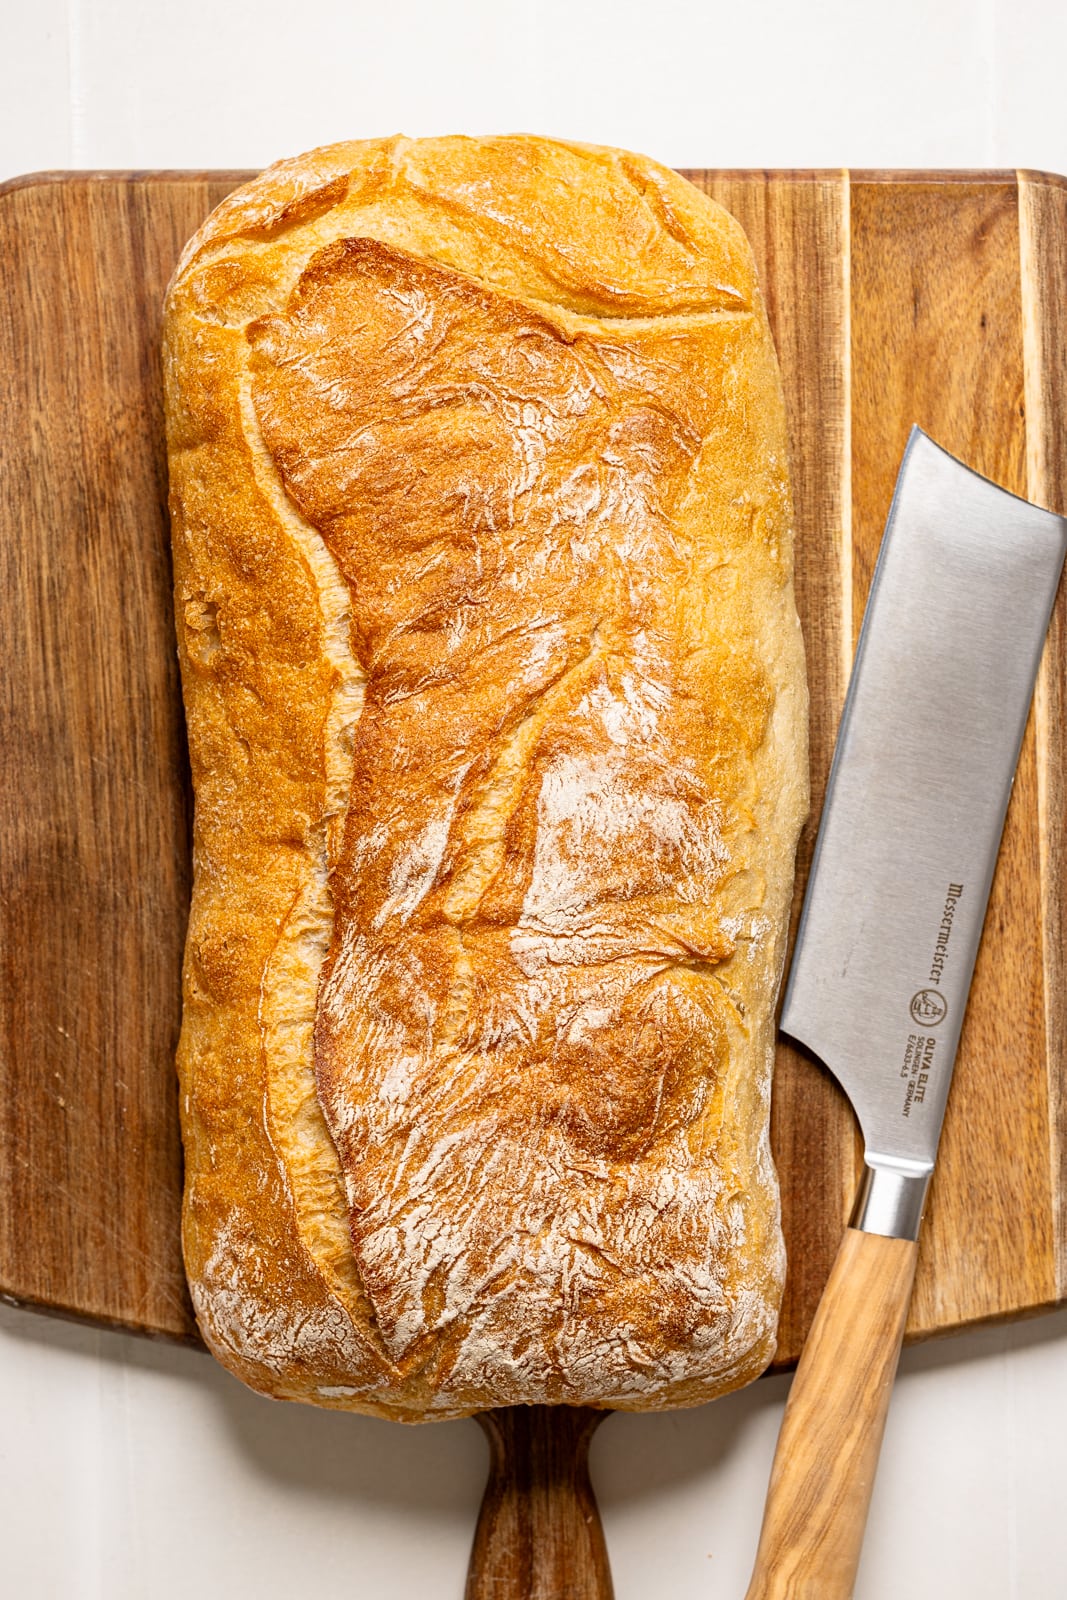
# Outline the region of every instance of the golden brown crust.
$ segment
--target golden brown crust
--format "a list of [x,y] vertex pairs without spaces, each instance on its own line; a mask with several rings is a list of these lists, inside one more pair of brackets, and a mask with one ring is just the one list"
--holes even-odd
[[781,389],[746,242],[733,220],[672,173],[624,152],[520,138],[377,142],[333,147],[276,167],[225,201],[187,248],[168,296],[165,352],[179,634],[196,794],[196,872],[180,1061],[188,1174],[183,1238],[204,1334],[223,1361],[266,1392],[414,1419],[540,1399],[635,1408],[698,1402],[754,1376],[771,1356],[783,1264],[766,1123],[774,1012],[797,831],[806,805],[803,665],[791,587],[790,515]]

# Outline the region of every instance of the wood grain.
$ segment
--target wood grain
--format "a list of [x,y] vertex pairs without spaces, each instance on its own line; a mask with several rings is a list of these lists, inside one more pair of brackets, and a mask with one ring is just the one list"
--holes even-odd
[[[1038,829],[1042,906],[1047,1084],[1050,1136],[1050,1183],[1053,1197],[1054,1277],[1056,1299],[1067,1294],[1067,946],[1067,584],[1062,586],[1056,603],[1035,696],[1036,741],[1038,754]],[[1046,174],[1023,171],[1018,174],[1028,498],[1051,509],[1067,513],[1067,181]]]
[[[854,618],[860,620],[908,430],[916,422],[948,449],[1009,490],[1024,495],[1027,487],[1018,206],[1015,179],[954,184],[948,211],[940,184],[915,181],[852,181],[852,339]],[[1032,717],[1024,743],[995,876],[923,1233],[909,1331],[914,1337],[1055,1300],[1041,925],[1041,898],[1035,734]]]
[[0,584],[6,657],[0,712],[5,778],[0,835],[0,953],[2,972],[0,1107],[0,1286],[8,1296],[140,1330],[193,1338],[195,1330],[182,1270],[177,1230],[181,1162],[172,1061],[179,1020],[179,973],[190,876],[184,737],[172,631],[158,346],[159,296],[182,241],[229,186],[225,181],[36,183],[7,190],[0,205],[0,251],[8,276],[0,307]]
[[[188,807],[170,612],[164,468],[157,380],[158,305],[180,245],[241,174],[78,174],[23,181],[0,190],[0,244],[9,270],[0,315],[4,384],[0,392],[0,630],[9,648],[0,711],[6,782],[0,790],[0,1293],[25,1303],[185,1340],[194,1336],[177,1250],[180,1174],[173,1058],[188,877]],[[792,433],[797,516],[798,594],[810,659],[814,793],[821,798],[867,584],[906,430],[913,420],[1007,487],[1063,508],[1067,471],[1067,188],[1038,174],[718,173],[688,174],[731,207],[751,234],[781,359]],[[1061,597],[1015,796],[962,1048],[909,1329],[916,1336],[1049,1305],[1067,1294],[1067,1098],[1064,1091],[1067,619]],[[841,1094],[817,1062],[781,1048],[773,1120],[790,1265],[777,1364],[794,1363],[839,1243],[856,1174],[857,1130]],[[809,859],[815,817],[802,845],[801,882]]]
[[917,1247],[913,1242],[848,1229],[844,1236],[791,1387],[775,1453],[753,1577],[745,1600],[851,1600],[916,1267]]
[[517,1406],[483,1414],[478,1419],[490,1443],[490,1472],[472,1548],[464,1600],[612,1600],[613,1590],[601,1523],[589,1480],[588,1449],[592,1434],[605,1415],[603,1411],[571,1407]]

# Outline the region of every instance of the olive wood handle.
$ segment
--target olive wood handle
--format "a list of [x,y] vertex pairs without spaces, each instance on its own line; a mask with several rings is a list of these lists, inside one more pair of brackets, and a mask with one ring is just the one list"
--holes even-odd
[[608,1412],[587,1409],[537,1405],[512,1407],[483,1413],[477,1419],[488,1437],[491,1456],[489,1477],[473,1542],[465,1594],[467,1600],[614,1600],[605,1542],[588,1472],[588,1447],[593,1431]]
[[916,1242],[847,1229],[818,1308],[792,1384],[774,1458],[755,1567],[745,1600],[851,1600],[876,1468],[912,1290],[918,1248]]

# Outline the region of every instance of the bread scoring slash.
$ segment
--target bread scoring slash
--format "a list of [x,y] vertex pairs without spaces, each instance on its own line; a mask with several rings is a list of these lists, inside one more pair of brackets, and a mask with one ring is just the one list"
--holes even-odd
[[186,1165],[183,1240],[194,1303],[208,1345],[243,1380],[269,1394],[416,1421],[526,1401],[641,1409],[698,1403],[754,1378],[772,1356],[784,1265],[767,1118],[774,1026],[797,834],[807,806],[806,689],[793,591],[786,430],[777,366],[746,238],[724,211],[666,168],[621,151],[518,136],[344,143],[277,165],[226,199],[186,248],[167,295],[164,357],[178,633],[195,794],[194,883],[179,1056]]

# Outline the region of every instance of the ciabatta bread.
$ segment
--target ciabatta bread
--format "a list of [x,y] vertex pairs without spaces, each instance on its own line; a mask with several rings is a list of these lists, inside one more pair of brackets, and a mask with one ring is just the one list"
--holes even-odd
[[516,1402],[564,1402],[635,1409],[695,1403],[751,1379],[772,1355],[784,1264],[767,1122],[774,1020],[798,829],[806,808],[805,684],[792,581],[785,418],[775,358],[746,240],[730,216],[669,170],[620,151],[520,137],[345,143],[275,166],[222,203],[187,247],[167,295],[165,366],[178,631],[195,794],[195,873],[180,1054],[186,1165],[184,1252],[201,1328],[214,1353],[249,1384],[274,1395],[418,1420]]

